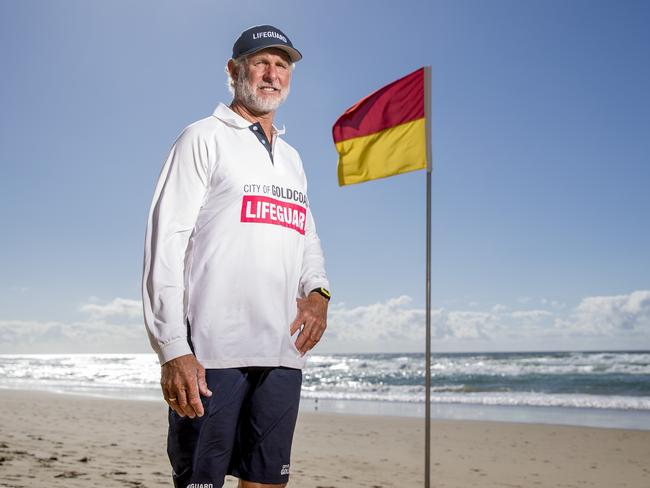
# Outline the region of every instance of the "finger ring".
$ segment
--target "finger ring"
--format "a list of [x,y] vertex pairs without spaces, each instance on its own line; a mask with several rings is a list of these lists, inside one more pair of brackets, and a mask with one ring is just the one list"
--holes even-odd
[[170,402],[176,402],[177,400],[177,398],[175,397],[172,398],[171,396],[170,398],[166,399]]

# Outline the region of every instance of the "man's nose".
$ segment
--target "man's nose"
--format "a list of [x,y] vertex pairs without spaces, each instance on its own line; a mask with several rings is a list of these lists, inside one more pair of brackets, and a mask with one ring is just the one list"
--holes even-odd
[[264,74],[264,80],[267,81],[274,81],[277,79],[278,73],[277,67],[273,66],[274,65],[269,65],[265,71]]

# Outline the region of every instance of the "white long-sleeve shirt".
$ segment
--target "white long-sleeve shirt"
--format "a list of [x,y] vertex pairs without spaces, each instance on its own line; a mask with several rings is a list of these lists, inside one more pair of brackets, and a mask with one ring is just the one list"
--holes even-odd
[[272,144],[273,160],[251,130],[251,123],[221,103],[211,115],[185,128],[172,147],[158,179],[149,215],[145,240],[142,287],[144,318],[150,341],[162,364],[176,357],[192,352],[188,340],[187,318],[195,356],[206,369],[252,366],[282,366],[302,368],[306,360],[293,345],[298,333],[291,337],[289,327],[297,312],[296,299],[319,287],[329,288],[323,255],[306,195],[307,183],[301,160],[296,150],[279,137],[285,131],[274,129]]

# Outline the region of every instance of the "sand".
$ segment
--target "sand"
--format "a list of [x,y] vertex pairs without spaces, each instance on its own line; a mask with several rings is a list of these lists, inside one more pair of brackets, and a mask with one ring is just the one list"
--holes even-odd
[[[102,399],[52,393],[0,390],[0,487],[172,487],[165,449],[166,406],[156,402]],[[650,488],[650,431],[477,421],[433,420],[432,425],[432,487],[448,488],[491,487],[559,487]],[[294,441],[290,485],[297,488],[406,487],[423,486],[423,421],[411,418],[349,415],[301,411]],[[228,478],[225,487],[236,487],[236,479]]]

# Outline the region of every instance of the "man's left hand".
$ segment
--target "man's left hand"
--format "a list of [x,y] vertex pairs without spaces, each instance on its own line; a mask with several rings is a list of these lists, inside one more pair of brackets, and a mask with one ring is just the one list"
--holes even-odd
[[296,331],[301,330],[295,342],[295,346],[301,354],[302,357],[319,342],[327,326],[327,320],[328,300],[318,293],[312,292],[305,298],[297,298],[297,305],[298,310],[296,318],[290,326],[290,332],[292,336]]

